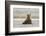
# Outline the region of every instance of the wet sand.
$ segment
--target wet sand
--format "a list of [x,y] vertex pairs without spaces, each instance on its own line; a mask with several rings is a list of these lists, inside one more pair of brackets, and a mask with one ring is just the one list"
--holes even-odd
[[13,27],[16,28],[28,27],[39,27],[39,19],[32,19],[32,24],[21,24],[26,20],[24,19],[13,19]]

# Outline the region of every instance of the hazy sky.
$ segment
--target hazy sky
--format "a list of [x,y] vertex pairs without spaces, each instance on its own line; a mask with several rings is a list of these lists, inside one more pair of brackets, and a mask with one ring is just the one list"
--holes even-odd
[[31,14],[32,17],[39,17],[39,9],[37,8],[13,8],[13,16],[15,17],[19,16],[17,17],[24,17],[28,15],[26,14]]

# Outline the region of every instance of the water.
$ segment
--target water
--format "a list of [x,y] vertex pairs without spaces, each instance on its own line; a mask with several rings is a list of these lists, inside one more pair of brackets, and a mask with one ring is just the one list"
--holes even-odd
[[39,27],[39,19],[32,19],[32,24],[21,24],[26,20],[24,19],[14,19],[13,22],[13,26],[14,28],[18,28],[21,27],[19,28],[26,27]]

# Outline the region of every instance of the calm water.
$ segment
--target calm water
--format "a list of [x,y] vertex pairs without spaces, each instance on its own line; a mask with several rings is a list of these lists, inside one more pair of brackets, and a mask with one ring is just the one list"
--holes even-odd
[[33,19],[32,22],[32,24],[21,24],[26,20],[24,19],[14,19],[13,22],[13,26],[14,28],[18,28],[21,27],[19,28],[24,27],[38,27],[39,25],[39,20],[37,19],[38,20]]

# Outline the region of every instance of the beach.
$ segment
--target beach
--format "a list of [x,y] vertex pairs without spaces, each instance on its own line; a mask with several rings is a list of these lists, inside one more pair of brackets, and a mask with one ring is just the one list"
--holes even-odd
[[13,27],[16,28],[28,27],[39,27],[39,19],[32,19],[32,24],[24,24],[22,23],[26,20],[24,19],[13,19]]

